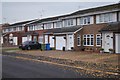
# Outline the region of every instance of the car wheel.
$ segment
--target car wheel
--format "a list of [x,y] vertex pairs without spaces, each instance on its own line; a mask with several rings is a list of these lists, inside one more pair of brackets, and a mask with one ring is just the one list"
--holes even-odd
[[29,45],[27,49],[30,50],[31,50],[31,47]]

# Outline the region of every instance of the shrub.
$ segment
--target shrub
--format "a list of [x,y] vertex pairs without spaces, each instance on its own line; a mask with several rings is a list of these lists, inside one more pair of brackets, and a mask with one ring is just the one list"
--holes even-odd
[[105,50],[103,49],[105,48],[100,48],[101,51]]

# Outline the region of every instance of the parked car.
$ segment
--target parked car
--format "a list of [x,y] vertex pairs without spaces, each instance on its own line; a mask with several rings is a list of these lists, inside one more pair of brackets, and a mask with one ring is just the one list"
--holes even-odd
[[20,45],[19,46],[20,49],[25,50],[37,49],[41,49],[41,44],[35,41],[26,41],[24,42]]

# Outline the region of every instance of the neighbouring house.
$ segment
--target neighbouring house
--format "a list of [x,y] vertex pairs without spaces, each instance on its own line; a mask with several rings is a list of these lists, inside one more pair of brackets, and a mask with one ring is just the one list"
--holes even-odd
[[3,46],[15,46],[19,45],[24,41],[26,40],[23,40],[23,37],[26,35],[24,35],[27,31],[27,26],[24,24],[29,23],[36,20],[30,20],[28,21],[19,22],[12,24],[11,24],[5,27],[3,26],[2,34],[3,38],[3,44],[4,42]]
[[[40,19],[26,23],[26,24],[23,25],[26,26],[26,31],[24,31],[24,35],[21,34],[22,38],[19,38],[23,41],[19,41],[19,43],[15,45],[17,45],[21,43],[27,40],[34,40],[39,42],[40,43],[46,43],[44,44],[50,43],[50,47],[53,48],[55,48],[57,50],[64,50],[62,49],[69,50],[78,50],[95,51],[99,51],[100,48],[104,48],[105,52],[108,52],[108,48],[113,48],[115,53],[120,53],[119,48],[118,50],[119,46],[118,43],[120,43],[119,36],[119,31],[117,32],[117,27],[119,30],[120,13],[120,5],[119,3],[115,3],[117,4],[114,4],[103,6],[87,9],[83,10],[79,10],[75,12],[69,14],[57,16],[46,18]],[[108,36],[112,37],[113,40],[108,39],[107,33],[110,33],[110,35]],[[109,42],[110,40],[110,47],[106,47],[109,45],[105,45],[107,41]],[[113,27],[116,29],[115,32],[113,28]],[[11,27],[12,29],[12,26],[8,26]],[[112,27],[109,26],[114,26]],[[106,29],[109,28],[108,30]],[[10,32],[9,35],[10,37]],[[115,43],[114,41],[115,39]],[[114,43],[111,43],[112,42]]]
[[74,26],[70,27],[65,27],[61,28],[51,29],[47,30],[44,34],[45,38],[45,43],[50,43],[50,47],[54,47],[53,48],[55,47],[56,50],[63,50],[63,47],[65,47],[65,50],[72,50],[76,44],[75,45],[75,41],[76,37],[75,38],[76,33],[82,29],[84,27],[80,26]]

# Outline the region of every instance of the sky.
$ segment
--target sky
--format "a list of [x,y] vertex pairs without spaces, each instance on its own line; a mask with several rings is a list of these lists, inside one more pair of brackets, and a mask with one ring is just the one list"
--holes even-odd
[[[90,2],[75,2],[76,1],[72,2],[69,2],[73,0],[71,0],[68,2],[48,2],[45,0],[43,0],[47,2],[41,2],[43,1],[39,2],[38,0],[38,2],[35,0],[32,3],[32,0],[31,1],[31,2],[26,1],[28,0],[21,1],[23,0],[19,0],[22,2],[17,2],[14,0],[9,0],[11,1],[6,0],[2,0],[2,2],[1,4],[0,2],[0,7],[2,10],[0,14],[0,23],[13,23],[23,21],[34,19],[38,19],[39,17],[39,19],[47,17],[59,15],[66,14],[77,11],[78,10],[85,9],[93,7],[102,6],[116,3],[119,1],[114,2],[114,1],[103,2],[105,1],[101,2],[94,2],[96,1]],[[2,6],[1,5],[2,3]]]

